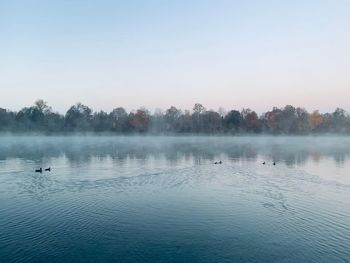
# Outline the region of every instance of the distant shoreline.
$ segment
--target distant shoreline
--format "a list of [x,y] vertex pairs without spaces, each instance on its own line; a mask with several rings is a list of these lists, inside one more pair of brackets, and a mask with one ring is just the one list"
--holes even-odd
[[301,137],[305,138],[320,137],[330,138],[335,137],[349,137],[350,139],[350,134],[338,133],[334,133],[304,134],[270,134],[264,133],[256,134],[252,133],[231,134],[207,134],[199,133],[201,134],[179,133],[168,134],[144,133],[132,133],[126,134],[107,132],[59,132],[55,133],[35,132],[0,132],[0,138],[3,137],[170,137],[185,137],[200,137],[235,138],[239,138],[252,137],[257,138],[261,137],[276,138],[290,137],[295,138]]
[[63,115],[53,111],[51,107],[43,100],[37,100],[33,106],[24,108],[18,112],[0,108],[0,133],[11,133],[18,134],[37,133],[47,135],[55,134],[68,135],[77,133],[82,134],[134,135],[146,134],[151,135],[168,135],[172,136],[183,135],[213,135],[230,136],[253,135],[310,135],[333,134],[337,135],[344,134],[350,135],[350,114],[343,109],[337,108],[333,113],[321,113],[316,110],[311,113],[302,108],[288,105],[283,108],[274,107],[269,111],[258,116],[256,112],[248,108],[226,111],[222,109],[218,111],[208,110],[200,103],[196,103],[191,111],[187,110],[182,110],[172,106],[164,112],[160,110],[152,113],[145,108],[141,108],[135,111],[128,112],[120,106],[108,113],[103,111],[95,112],[87,106],[80,103],[74,105]]

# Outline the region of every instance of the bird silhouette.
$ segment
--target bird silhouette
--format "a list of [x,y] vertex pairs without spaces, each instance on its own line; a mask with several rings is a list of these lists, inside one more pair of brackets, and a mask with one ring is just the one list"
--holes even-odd
[[261,164],[265,165],[267,163],[265,161]]
[[38,169],[36,169],[35,172],[42,173],[42,168]]
[[273,165],[276,165],[276,162],[273,162]]
[[51,171],[51,167],[47,168],[44,170],[50,172]]

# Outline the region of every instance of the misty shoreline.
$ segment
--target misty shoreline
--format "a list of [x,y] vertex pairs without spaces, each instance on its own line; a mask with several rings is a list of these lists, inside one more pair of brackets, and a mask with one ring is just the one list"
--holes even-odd
[[65,114],[54,112],[50,106],[43,100],[37,100],[33,106],[23,108],[17,112],[0,108],[0,133],[11,133],[18,134],[37,133],[46,135],[57,134],[68,135],[77,133],[82,134],[95,134],[138,135],[142,134],[151,135],[190,136],[194,135],[198,136],[218,135],[222,136],[269,135],[311,135],[345,134],[350,135],[350,114],[343,109],[337,108],[333,113],[321,113],[317,110],[309,112],[303,108],[290,105],[280,108],[275,107],[271,110],[260,115],[247,107],[240,110],[232,109],[228,111],[221,109],[217,111],[206,109],[201,103],[196,103],[192,110],[182,110],[172,106],[165,111],[159,110],[152,113],[144,107],[128,112],[122,107],[115,108],[111,112],[97,111],[81,103],[71,106]]
[[172,138],[170,137],[181,138],[209,137],[216,138],[244,138],[248,137],[257,138],[281,138],[285,137],[296,138],[350,138],[350,134],[338,133],[331,133],[323,134],[325,133],[313,134],[276,134],[262,133],[258,134],[254,133],[224,134],[220,133],[209,134],[203,133],[140,133],[124,133],[102,132],[0,132],[0,138],[9,137],[121,137],[119,138],[126,137],[142,137],[146,138],[149,137],[165,137]]

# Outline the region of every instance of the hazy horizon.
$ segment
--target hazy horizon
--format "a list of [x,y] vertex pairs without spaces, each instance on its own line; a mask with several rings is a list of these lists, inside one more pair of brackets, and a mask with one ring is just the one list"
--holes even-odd
[[329,1],[294,1],[289,3],[277,1],[178,1],[174,2],[158,1],[86,1],[79,0],[42,2],[32,1],[0,2],[0,29],[2,33],[0,44],[0,107],[15,110],[31,105],[38,99],[45,99],[54,110],[62,113],[77,102],[81,102],[97,110],[110,111],[119,105],[130,111],[144,106],[152,111],[158,108],[164,110],[173,105],[182,109],[191,109],[195,103],[201,103],[208,109],[216,110],[220,107],[231,109],[251,108],[260,114],[269,110],[274,106],[282,107],[288,104],[304,107],[310,112],[317,109],[323,112],[331,112],[339,106],[350,112],[350,77],[348,70],[350,63],[350,37],[348,33],[350,2],[340,1],[335,4]]

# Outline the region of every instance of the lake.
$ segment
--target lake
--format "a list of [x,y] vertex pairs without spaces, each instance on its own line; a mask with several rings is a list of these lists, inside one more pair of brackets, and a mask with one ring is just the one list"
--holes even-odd
[[[0,141],[0,262],[342,262],[350,262],[350,137],[209,137],[111,136],[1,136]],[[51,172],[34,173],[40,167],[51,167]],[[223,164],[213,164],[221,160]]]

